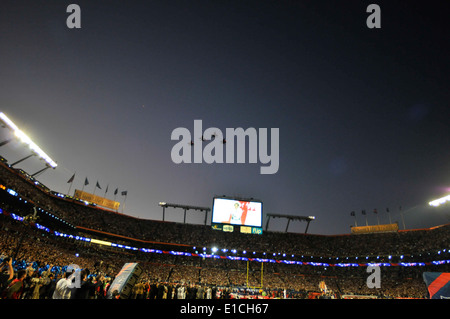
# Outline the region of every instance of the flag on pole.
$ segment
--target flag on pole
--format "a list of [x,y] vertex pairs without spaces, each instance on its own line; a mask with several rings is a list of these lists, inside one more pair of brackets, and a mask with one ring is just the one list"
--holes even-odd
[[362,215],[365,215],[366,216],[365,220],[366,218],[366,226],[368,226],[368,220],[366,215],[366,211],[364,210],[362,210]]
[[85,181],[82,187],[82,191],[83,191],[85,186],[89,184],[88,179],[86,176]]
[[126,199],[127,197],[127,191],[122,191],[121,194],[122,196],[126,196],[125,197],[122,207],[122,212],[123,214]]
[[357,227],[357,224],[356,215],[355,211],[353,211],[349,214],[355,218],[355,227]]
[[392,223],[392,221],[390,212],[389,208],[386,208],[386,212],[387,212],[389,216],[389,221],[391,225]]
[[71,178],[66,182],[69,183],[70,183],[68,193],[66,194],[70,195],[70,191],[74,180],[75,174],[76,173],[74,173]]
[[68,183],[72,183],[74,181],[75,173],[74,173],[71,178],[66,182]]
[[98,181],[97,181],[95,186],[94,189],[93,193],[95,196],[95,192],[97,188],[101,189],[101,188]]
[[377,220],[379,226],[380,223],[377,209],[375,208],[373,212],[373,213],[377,215]]

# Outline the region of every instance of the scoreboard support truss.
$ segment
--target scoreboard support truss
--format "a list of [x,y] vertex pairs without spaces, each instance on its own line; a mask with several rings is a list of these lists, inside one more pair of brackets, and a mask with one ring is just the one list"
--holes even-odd
[[305,235],[307,233],[309,226],[310,222],[316,218],[313,216],[297,216],[289,215],[271,214],[267,214],[266,231],[268,230],[269,223],[271,218],[284,218],[288,220],[285,231],[286,233],[287,231],[291,220],[295,220],[306,221],[307,223],[305,231]]
[[186,205],[174,204],[164,202],[160,202],[159,204],[163,209],[163,219],[161,220],[165,221],[165,208],[169,207],[176,208],[180,208],[184,210],[184,223],[186,223],[186,214],[187,210],[189,210],[204,211],[205,213],[204,223],[206,226],[207,222],[207,216],[210,209],[209,207],[205,207],[193,206]]

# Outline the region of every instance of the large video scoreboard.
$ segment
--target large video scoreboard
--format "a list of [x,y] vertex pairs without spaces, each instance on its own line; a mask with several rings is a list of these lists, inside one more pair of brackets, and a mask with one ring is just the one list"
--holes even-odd
[[242,233],[257,234],[262,234],[263,210],[263,205],[261,201],[247,200],[243,200],[235,198],[215,197],[213,198],[212,215],[212,219],[211,224],[213,229],[228,232],[232,232],[237,231]]

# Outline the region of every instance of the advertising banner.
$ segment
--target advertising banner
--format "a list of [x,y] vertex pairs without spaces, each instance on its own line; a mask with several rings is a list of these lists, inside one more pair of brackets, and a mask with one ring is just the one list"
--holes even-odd
[[120,203],[100,196],[93,194],[89,193],[76,189],[74,195],[75,198],[96,204],[100,206],[101,206],[115,210],[118,210]]
[[387,232],[397,232],[399,228],[397,223],[392,223],[394,224],[387,224],[377,225],[367,226],[351,227],[351,233],[354,234],[364,234],[368,233]]

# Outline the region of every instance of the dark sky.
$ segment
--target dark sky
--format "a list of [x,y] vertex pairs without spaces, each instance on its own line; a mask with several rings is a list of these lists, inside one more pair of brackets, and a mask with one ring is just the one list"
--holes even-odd
[[[264,203],[264,213],[317,216],[308,232],[319,234],[348,234],[354,221],[349,212],[356,211],[358,225],[366,224],[360,210],[366,209],[369,224],[379,223],[372,209],[378,208],[380,223],[388,223],[386,208],[390,208],[393,220],[401,221],[398,208],[402,206],[407,228],[427,227],[449,222],[448,209],[429,209],[427,202],[450,192],[450,97],[449,26],[450,6],[447,1],[169,1],[2,1],[0,5],[0,108],[59,165],[55,170],[47,170],[37,178],[53,190],[68,193],[68,178],[77,173],[71,191],[81,188],[86,176],[90,183],[84,190],[93,192],[97,179],[103,189],[95,192],[101,196],[109,184],[108,199],[115,188],[128,191],[124,213],[143,218],[162,219],[159,201],[211,207],[214,194],[260,198]],[[260,164],[173,164],[170,150],[177,143],[170,138],[174,128],[185,127],[193,132],[194,119],[202,119],[204,128],[280,128],[279,171],[272,175],[260,175]],[[17,142],[0,148],[0,153],[12,163],[29,153]],[[75,2],[81,7],[81,29],[68,29],[66,7]],[[366,8],[372,2],[381,7],[381,29],[368,29]],[[44,166],[38,159],[28,159],[17,166],[33,174]],[[183,210],[167,210],[167,220],[183,221]],[[203,214],[190,212],[187,222],[202,223]],[[292,222],[288,231],[303,232],[306,223]],[[287,221],[279,220],[273,224],[273,230],[284,230]],[[7,136],[6,129],[1,129],[1,140]]]

